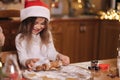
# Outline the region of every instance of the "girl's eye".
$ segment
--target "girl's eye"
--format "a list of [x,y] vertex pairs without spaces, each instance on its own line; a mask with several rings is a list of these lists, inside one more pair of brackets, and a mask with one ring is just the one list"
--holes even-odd
[[39,23],[40,22],[35,22],[34,25],[45,25],[45,22]]
[[45,25],[45,22],[44,22],[42,23],[41,24],[41,25]]
[[34,25],[38,24],[38,22],[35,22]]
[[41,23],[35,22],[35,25],[38,25],[36,24],[41,25],[45,25],[45,22]]

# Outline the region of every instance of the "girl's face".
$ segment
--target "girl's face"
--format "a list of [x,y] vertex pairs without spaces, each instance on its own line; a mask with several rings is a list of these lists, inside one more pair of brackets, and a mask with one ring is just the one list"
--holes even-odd
[[45,18],[37,18],[35,21],[34,28],[33,26],[32,34],[37,34],[42,31],[45,27]]

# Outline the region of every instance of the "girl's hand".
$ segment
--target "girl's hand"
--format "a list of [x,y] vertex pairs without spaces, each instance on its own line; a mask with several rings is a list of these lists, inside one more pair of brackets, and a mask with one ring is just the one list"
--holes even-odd
[[39,59],[37,58],[33,58],[35,59],[29,59],[26,61],[26,65],[30,71],[31,69],[32,71],[33,67],[38,60],[39,62]]
[[70,64],[70,58],[67,56],[66,55],[58,54],[58,59],[60,59],[61,60],[63,65],[67,65]]

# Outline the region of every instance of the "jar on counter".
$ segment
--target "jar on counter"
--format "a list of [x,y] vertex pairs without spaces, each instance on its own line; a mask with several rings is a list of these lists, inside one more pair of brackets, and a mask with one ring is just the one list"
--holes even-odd
[[[12,54],[8,56],[7,55],[6,61],[2,69],[3,74],[7,75],[6,76],[5,78],[9,78],[9,80],[21,80],[22,78],[21,70],[20,70],[17,60],[17,56]],[[3,80],[4,80],[4,79],[3,78]]]

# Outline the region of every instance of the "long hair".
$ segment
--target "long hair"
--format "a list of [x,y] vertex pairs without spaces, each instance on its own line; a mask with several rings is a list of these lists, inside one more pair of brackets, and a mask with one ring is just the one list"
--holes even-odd
[[[20,25],[19,32],[19,33],[23,34],[20,36],[20,39],[22,39],[26,38],[28,41],[27,40],[28,43],[31,42],[32,34],[32,30],[34,26],[35,22],[35,20],[38,18],[36,17],[30,17],[22,21]],[[45,17],[45,28],[39,33],[41,40],[43,44],[48,44],[50,39],[49,40],[50,36],[48,26],[48,21]]]

